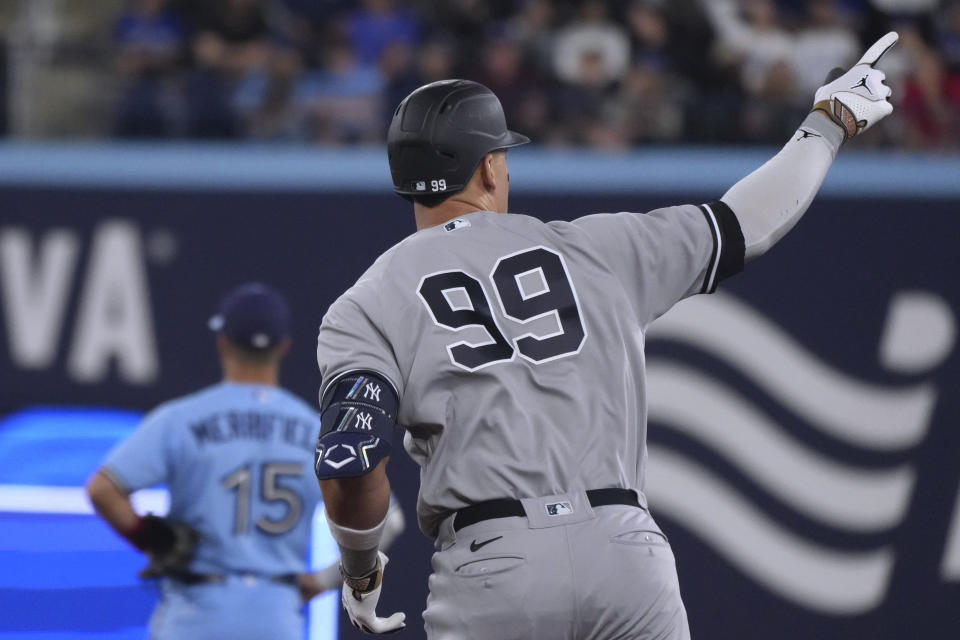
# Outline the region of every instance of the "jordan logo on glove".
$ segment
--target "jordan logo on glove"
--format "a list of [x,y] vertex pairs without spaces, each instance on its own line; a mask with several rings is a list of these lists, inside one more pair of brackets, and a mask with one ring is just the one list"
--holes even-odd
[[855,89],[861,87],[866,88],[868,92],[873,93],[870,89],[867,84],[867,80],[869,76],[865,75],[861,79],[858,83],[854,85],[851,89]]

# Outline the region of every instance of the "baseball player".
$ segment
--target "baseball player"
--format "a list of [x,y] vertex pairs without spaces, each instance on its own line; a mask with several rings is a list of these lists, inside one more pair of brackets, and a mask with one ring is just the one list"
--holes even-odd
[[315,460],[331,531],[342,549],[343,604],[355,625],[377,634],[404,627],[403,612],[380,618],[376,612],[387,557],[377,549],[388,508],[389,485],[383,468],[392,450],[394,425],[404,427],[403,446],[421,467],[418,524],[436,542],[424,621],[430,640],[690,638],[671,547],[649,512],[644,494],[646,415],[643,344],[645,327],[683,297],[710,292],[781,238],[808,208],[841,145],[893,111],[883,73],[873,66],[898,37],[892,32],[873,45],[853,68],[817,91],[813,110],[781,152],[714,202],[633,213],[592,215],[569,222],[544,222],[521,215],[507,215],[509,186],[505,150],[529,140],[507,129],[499,101],[487,88],[470,81],[448,80],[419,87],[398,106],[388,132],[388,154],[395,192],[412,201],[418,231],[383,254],[325,314],[318,336],[322,427]]
[[[150,621],[151,638],[177,640],[221,638],[299,640],[303,637],[303,603],[322,591],[341,586],[338,566],[314,574],[304,573],[312,515],[321,495],[311,472],[314,444],[320,425],[317,414],[294,395],[277,386],[280,362],[290,347],[288,306],[282,296],[271,288],[251,282],[229,291],[212,321],[224,374],[223,382],[164,404],[146,416],[136,431],[112,451],[86,486],[97,513],[151,560],[141,577],[161,578],[161,599]],[[168,518],[136,515],[129,499],[130,492],[163,483],[171,492]],[[388,538],[396,536],[403,528],[402,512],[393,506],[387,519]]]

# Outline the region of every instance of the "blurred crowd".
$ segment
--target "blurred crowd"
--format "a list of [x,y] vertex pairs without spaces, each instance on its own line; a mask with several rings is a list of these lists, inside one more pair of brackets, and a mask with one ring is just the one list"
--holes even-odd
[[952,150],[960,146],[960,0],[130,0],[116,17],[113,38],[118,89],[110,117],[115,137],[245,139],[345,144],[381,142],[394,108],[403,96],[421,84],[448,77],[465,77],[485,83],[499,95],[512,127],[544,145],[620,149],[647,143],[780,143],[790,135],[810,107],[813,94],[830,68],[852,64],[873,40],[892,28],[901,32],[901,43],[883,64],[894,87],[898,112],[868,144]]

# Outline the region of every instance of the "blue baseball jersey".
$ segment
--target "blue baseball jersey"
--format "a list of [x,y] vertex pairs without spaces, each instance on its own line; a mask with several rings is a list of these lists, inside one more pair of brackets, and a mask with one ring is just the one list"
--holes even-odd
[[147,415],[134,433],[111,452],[101,467],[121,489],[132,491],[166,483],[171,497],[169,517],[194,527],[201,537],[190,566],[191,572],[209,574],[252,573],[266,576],[304,572],[312,515],[322,496],[312,469],[315,444],[320,427],[319,417],[308,405],[290,393],[278,387],[224,382],[164,404]]

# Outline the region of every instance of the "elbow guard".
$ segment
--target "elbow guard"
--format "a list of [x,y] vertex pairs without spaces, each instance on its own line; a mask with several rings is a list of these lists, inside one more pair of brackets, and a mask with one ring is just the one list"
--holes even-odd
[[395,426],[399,400],[393,386],[380,375],[367,371],[349,373],[337,379],[330,385],[321,402],[321,428],[315,452],[315,473],[319,480],[360,476],[369,472],[390,453],[393,430]]

